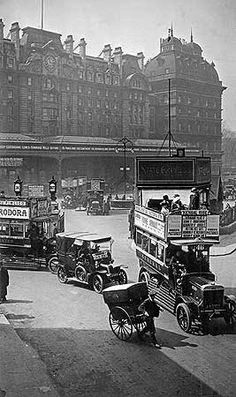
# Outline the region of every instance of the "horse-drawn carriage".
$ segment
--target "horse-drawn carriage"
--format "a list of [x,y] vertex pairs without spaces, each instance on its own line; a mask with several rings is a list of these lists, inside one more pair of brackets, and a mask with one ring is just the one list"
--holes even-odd
[[146,327],[146,316],[141,313],[138,309],[140,305],[148,296],[148,288],[146,283],[142,282],[134,283],[118,285],[107,288],[103,291],[104,302],[108,305],[110,311],[109,316],[109,322],[111,329],[116,336],[123,341],[127,341],[132,335],[135,330],[139,333]]

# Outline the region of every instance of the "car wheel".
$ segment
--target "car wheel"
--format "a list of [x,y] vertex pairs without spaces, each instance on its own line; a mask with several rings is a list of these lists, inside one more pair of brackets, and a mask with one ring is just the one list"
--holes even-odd
[[59,263],[58,259],[55,255],[54,257],[51,257],[48,261],[48,268],[52,274],[57,274],[58,267]]
[[145,282],[147,284],[149,283],[150,277],[149,273],[146,271],[141,271],[139,275],[138,281],[141,282]]
[[119,283],[120,284],[127,284],[128,280],[127,274],[125,270],[124,269],[120,269],[118,273]]
[[92,285],[95,292],[99,294],[101,293],[104,287],[104,281],[101,275],[97,274],[96,273],[93,277]]
[[63,267],[61,266],[59,266],[57,273],[59,282],[65,284],[68,282],[68,278],[66,273]]
[[233,325],[235,323],[236,317],[236,305],[235,301],[231,300],[229,300],[227,304],[228,307],[226,308],[228,309],[224,316],[224,319],[227,325]]
[[188,307],[185,303],[181,303],[177,305],[176,313],[177,321],[181,329],[186,332],[190,332],[189,331],[191,327],[191,315],[190,311]]
[[87,273],[85,269],[82,265],[78,265],[75,270],[75,275],[77,279],[81,282],[86,282],[87,280]]

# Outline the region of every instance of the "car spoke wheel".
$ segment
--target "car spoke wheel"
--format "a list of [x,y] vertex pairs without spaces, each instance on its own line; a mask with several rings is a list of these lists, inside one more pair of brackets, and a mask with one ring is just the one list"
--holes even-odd
[[59,282],[65,284],[68,282],[68,278],[65,271],[63,267],[60,266],[58,269],[57,273]]
[[110,326],[113,332],[119,340],[126,341],[132,336],[133,330],[133,328],[131,320],[128,314],[123,308],[119,307],[114,307],[109,314],[109,320]]
[[80,265],[78,265],[75,270],[75,275],[77,279],[81,282],[87,282],[87,273],[84,267]]
[[56,257],[51,257],[48,261],[48,268],[52,274],[57,274],[57,272],[59,264],[58,258],[55,256]]
[[95,292],[100,294],[102,291],[104,286],[104,282],[102,276],[98,274],[96,274],[93,276],[93,280],[92,282],[93,288]]
[[127,274],[125,270],[121,269],[120,269],[118,273],[119,283],[120,284],[127,284],[128,280]]
[[235,323],[236,319],[236,303],[234,301],[230,300],[228,303],[227,311],[224,316],[224,317],[226,324],[231,325],[233,325]]
[[177,307],[176,311],[177,321],[180,327],[183,331],[187,332],[190,330],[191,326],[191,316],[190,311],[187,305],[183,303],[180,303]]

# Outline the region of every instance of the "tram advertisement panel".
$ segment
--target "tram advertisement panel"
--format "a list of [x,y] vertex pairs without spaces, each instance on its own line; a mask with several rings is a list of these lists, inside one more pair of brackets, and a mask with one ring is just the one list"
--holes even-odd
[[145,208],[142,208],[138,206],[135,206],[135,226],[139,227],[144,230],[157,237],[164,240],[165,236],[165,224],[163,221],[163,215],[161,214],[155,213]]
[[211,177],[211,167],[210,158],[191,158],[187,157],[181,158],[171,157],[163,158],[154,159],[146,158],[136,158],[136,186],[165,186],[169,185],[176,186],[181,186],[192,185],[203,183],[210,183]]
[[13,219],[29,219],[30,214],[29,210],[29,206],[28,208],[26,200],[14,200],[3,199],[5,200],[0,200],[0,218]]
[[168,225],[167,229],[168,237],[177,238],[192,239],[200,237],[203,238],[208,238],[210,237],[218,240],[219,236],[219,215],[210,215],[206,213],[206,211],[197,210],[195,211],[191,211],[182,211],[182,215],[169,215],[168,220]]

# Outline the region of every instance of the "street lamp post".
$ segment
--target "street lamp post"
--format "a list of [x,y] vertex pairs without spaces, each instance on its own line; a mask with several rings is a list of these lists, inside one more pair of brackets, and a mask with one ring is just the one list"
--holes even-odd
[[122,144],[123,146],[123,171],[124,189],[124,197],[126,200],[126,195],[127,187],[126,185],[127,181],[127,169],[128,171],[127,164],[127,157],[126,155],[128,147],[129,146],[131,147],[131,151],[132,153],[134,152],[133,147],[133,142],[125,136],[119,140],[117,144],[116,152],[118,153],[119,151],[119,144]]
[[14,183],[14,191],[17,197],[21,197],[22,190],[22,186],[23,182],[19,177],[19,175],[17,179]]
[[51,180],[49,182],[49,191],[51,198],[52,201],[55,201],[56,199],[57,186],[57,182],[54,177],[54,175]]

